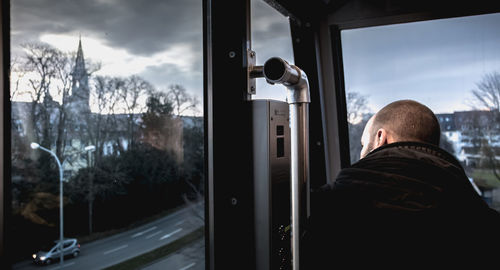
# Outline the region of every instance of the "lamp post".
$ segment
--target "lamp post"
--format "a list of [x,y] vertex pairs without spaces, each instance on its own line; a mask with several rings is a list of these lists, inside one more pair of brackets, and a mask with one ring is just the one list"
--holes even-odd
[[[39,149],[44,151],[47,152],[54,157],[57,163],[59,170],[60,193],[60,240],[59,244],[60,258],[60,263],[62,266],[64,258],[63,249],[63,232],[64,228],[63,209],[63,170],[62,165],[59,159],[55,153],[48,149],[38,144],[39,143],[32,142],[30,146],[31,146],[32,149]],[[87,151],[95,149],[95,147],[93,146],[89,146],[85,147],[85,151]]]
[[88,153],[88,157],[89,177],[89,186],[88,209],[89,235],[92,234],[93,230],[93,180],[93,176],[91,172],[91,164],[92,166],[91,159],[91,153],[96,149],[94,145],[90,145],[90,146],[85,147],[85,151],[89,152]]

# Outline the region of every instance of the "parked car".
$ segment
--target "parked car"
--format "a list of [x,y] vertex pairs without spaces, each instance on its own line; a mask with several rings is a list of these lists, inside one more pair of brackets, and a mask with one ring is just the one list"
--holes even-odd
[[[60,249],[59,251],[60,241],[56,240],[54,245],[48,246],[48,248],[44,248],[40,251],[32,255],[35,264],[49,264],[60,259]],[[78,239],[73,238],[63,239],[63,253],[65,257],[71,256],[76,258],[80,252],[80,245],[77,240]]]

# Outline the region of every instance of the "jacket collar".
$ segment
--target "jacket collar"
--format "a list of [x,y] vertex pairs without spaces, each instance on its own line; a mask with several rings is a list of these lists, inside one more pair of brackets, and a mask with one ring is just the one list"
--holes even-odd
[[364,158],[359,161],[361,161],[366,158],[381,156],[388,152],[398,152],[394,150],[400,149],[401,150],[405,149],[418,152],[432,155],[438,157],[447,161],[458,167],[462,167],[459,161],[452,155],[446,151],[442,149],[437,146],[431,144],[419,142],[397,142],[382,146],[376,149],[371,152]]

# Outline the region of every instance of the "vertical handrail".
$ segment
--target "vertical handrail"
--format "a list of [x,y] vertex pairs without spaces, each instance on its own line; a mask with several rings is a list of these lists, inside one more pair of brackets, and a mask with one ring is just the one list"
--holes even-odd
[[289,104],[290,112],[291,148],[291,209],[292,215],[291,220],[292,234],[291,238],[292,256],[292,270],[299,270],[300,260],[300,243],[301,225],[307,218],[309,214],[309,120],[308,118],[310,98],[308,80],[306,74],[296,66],[289,64],[281,58],[273,57],[264,63],[263,74],[267,81],[271,83],[279,83],[287,86],[287,103]]
[[308,103],[294,103],[289,105],[290,109],[291,147],[291,190],[292,224],[292,269],[299,270],[299,260],[300,242],[301,228],[306,219],[308,211],[307,205],[308,197],[307,199],[309,178],[308,132]]

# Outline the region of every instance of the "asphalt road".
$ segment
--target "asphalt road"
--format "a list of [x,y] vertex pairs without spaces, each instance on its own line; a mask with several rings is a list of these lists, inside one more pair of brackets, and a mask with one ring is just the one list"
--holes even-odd
[[[169,243],[203,226],[203,221],[199,218],[191,207],[186,207],[165,217],[159,219],[147,224],[125,232],[95,241],[90,243],[82,244],[80,256],[76,258],[67,258],[62,266],[57,262],[51,265],[42,267],[35,265],[30,261],[21,262],[13,265],[12,270],[19,270],[41,269],[48,270],[63,269],[67,270],[76,269],[101,269],[116,264],[125,260],[147,252]],[[164,269],[180,269],[188,267],[182,270],[196,270],[204,260],[194,262],[188,262],[184,265],[177,268],[161,268]],[[161,266],[163,264],[169,264],[174,260],[179,261],[178,256],[168,256],[163,260],[159,261],[151,265]],[[196,244],[201,241],[195,241]]]

